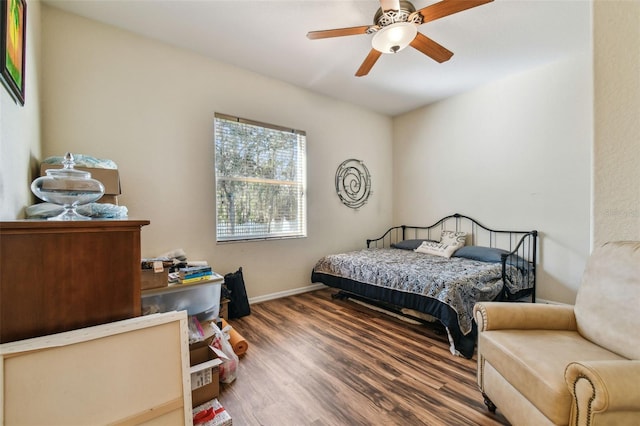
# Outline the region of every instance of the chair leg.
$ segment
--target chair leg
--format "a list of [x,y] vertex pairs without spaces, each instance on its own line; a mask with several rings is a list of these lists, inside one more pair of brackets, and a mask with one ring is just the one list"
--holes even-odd
[[496,406],[490,399],[487,395],[483,393],[484,402],[490,412],[495,413],[497,408]]

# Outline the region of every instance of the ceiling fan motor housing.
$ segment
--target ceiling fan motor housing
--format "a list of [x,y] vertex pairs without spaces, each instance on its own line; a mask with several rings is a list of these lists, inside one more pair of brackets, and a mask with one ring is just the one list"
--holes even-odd
[[416,11],[415,7],[409,1],[401,0],[399,10],[390,10],[384,11],[380,7],[374,17],[374,24],[380,27],[384,27],[399,22],[410,22],[419,25],[422,23],[422,15],[415,13]]

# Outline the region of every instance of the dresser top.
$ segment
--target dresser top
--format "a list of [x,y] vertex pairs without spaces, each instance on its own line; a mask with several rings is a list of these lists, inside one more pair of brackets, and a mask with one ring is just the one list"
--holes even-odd
[[150,220],[130,220],[98,219],[75,221],[58,221],[35,219],[25,219],[27,220],[0,221],[0,232],[28,230],[36,231],[71,230],[77,231],[84,230],[111,229],[115,230],[123,228],[131,228],[135,227],[139,228],[146,225],[150,224]]

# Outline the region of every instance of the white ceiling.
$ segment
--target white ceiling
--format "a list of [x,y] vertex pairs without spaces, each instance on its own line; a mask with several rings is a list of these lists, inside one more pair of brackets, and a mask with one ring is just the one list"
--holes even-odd
[[[366,77],[354,77],[356,71],[370,50],[371,35],[360,35],[318,40],[307,40],[306,33],[311,31],[373,24],[373,17],[379,6],[377,0],[168,0],[44,0],[49,5],[196,52],[220,61],[389,115],[394,116],[500,78],[591,49],[591,0],[499,0],[421,25],[418,30],[455,53],[448,62],[439,64],[411,47],[396,54],[384,54]],[[416,10],[432,4],[435,0],[413,0]]]

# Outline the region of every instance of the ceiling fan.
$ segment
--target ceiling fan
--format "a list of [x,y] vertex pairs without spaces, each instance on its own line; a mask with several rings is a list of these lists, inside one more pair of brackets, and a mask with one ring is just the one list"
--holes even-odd
[[396,53],[409,45],[440,63],[444,62],[450,59],[453,53],[436,42],[416,30],[419,25],[459,12],[494,1],[492,0],[443,0],[418,10],[408,1],[400,0],[380,0],[380,7],[374,17],[374,24],[353,27],[307,32],[308,39],[319,39],[352,35],[369,34],[374,34],[372,41],[372,48],[355,75],[359,77],[367,75],[382,53]]

